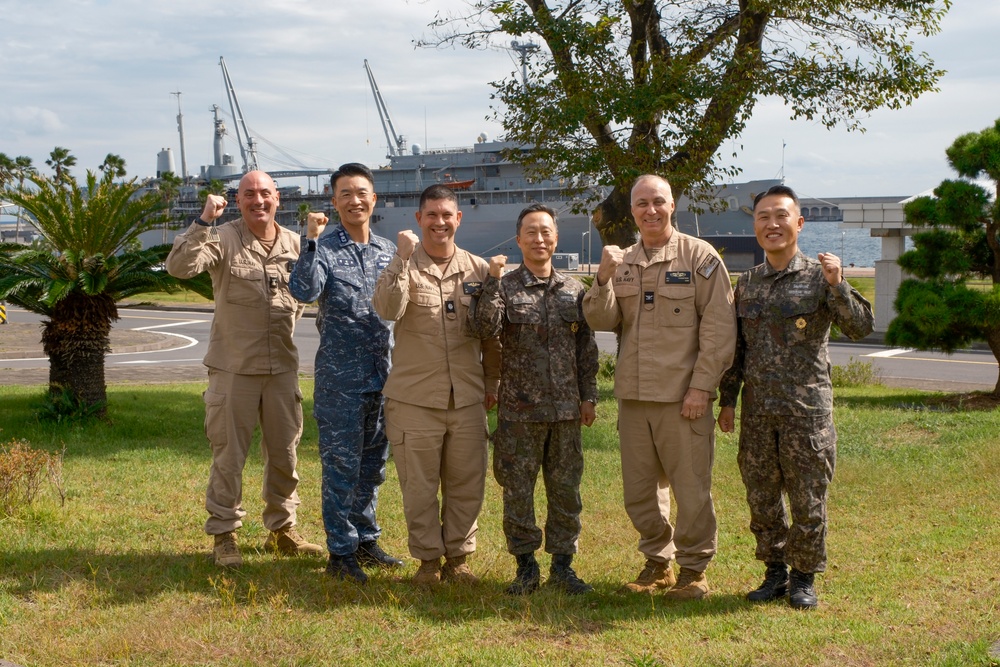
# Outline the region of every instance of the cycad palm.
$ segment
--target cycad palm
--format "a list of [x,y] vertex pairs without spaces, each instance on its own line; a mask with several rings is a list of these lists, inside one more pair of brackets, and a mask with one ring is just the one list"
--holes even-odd
[[136,179],[114,184],[112,172],[106,172],[100,180],[88,170],[86,187],[81,189],[74,180],[60,182],[40,176],[28,176],[36,188],[7,192],[7,196],[33,216],[44,240],[42,249],[10,245],[0,248],[0,298],[49,318],[43,322],[42,343],[50,362],[49,390],[55,394],[67,389],[77,401],[92,406],[103,406],[106,400],[105,357],[110,348],[111,323],[118,319],[117,301],[149,291],[175,291],[183,284],[204,293],[202,283],[180,282],[158,268],[170,250],[164,245],[138,251],[138,235],[162,222],[164,205],[156,191],[140,195]]

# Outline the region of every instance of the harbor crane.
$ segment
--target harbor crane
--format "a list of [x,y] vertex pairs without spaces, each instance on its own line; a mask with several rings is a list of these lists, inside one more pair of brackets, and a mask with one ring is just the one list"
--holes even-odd
[[388,148],[388,152],[387,157],[397,156],[401,156],[405,154],[406,146],[406,137],[403,135],[398,135],[395,130],[390,116],[372,72],[367,59],[364,59],[364,66],[375,101],[381,123],[387,140]]
[[241,108],[223,56],[219,62],[222,71],[230,107],[235,123],[235,131],[243,162],[243,169],[244,173],[258,169],[256,142],[251,136],[244,120]]

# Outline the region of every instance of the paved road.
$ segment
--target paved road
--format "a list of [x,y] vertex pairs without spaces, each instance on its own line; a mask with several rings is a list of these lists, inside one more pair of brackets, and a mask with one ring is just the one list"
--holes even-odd
[[[115,352],[107,357],[106,372],[108,382],[139,382],[146,383],[205,380],[205,369],[200,362],[205,354],[212,312],[198,311],[121,309],[116,329],[155,334],[156,345],[137,346],[125,352]],[[948,391],[991,390],[997,381],[998,366],[990,352],[973,350],[947,355],[939,353],[894,349],[875,344],[835,343],[829,348],[833,365],[845,365],[852,359],[871,362],[888,385]],[[47,382],[48,361],[39,351],[24,358],[0,358],[0,384],[43,384]],[[295,340],[300,352],[302,374],[311,376],[319,337],[312,317],[304,317],[297,326]],[[11,322],[39,323],[41,317],[11,307],[8,311]],[[600,332],[598,336],[599,347],[604,351],[615,352],[614,334]],[[0,326],[0,337],[4,336],[4,328]],[[157,347],[153,351],[142,347]]]

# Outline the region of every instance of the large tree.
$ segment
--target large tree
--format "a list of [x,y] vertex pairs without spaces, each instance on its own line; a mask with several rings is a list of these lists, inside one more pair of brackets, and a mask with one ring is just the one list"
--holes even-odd
[[525,83],[515,73],[494,85],[500,105],[494,108],[508,139],[536,149],[514,156],[539,177],[558,176],[611,187],[606,197],[598,203],[593,218],[604,242],[625,245],[634,241],[634,227],[629,216],[629,188],[637,175],[650,172],[667,176],[677,193],[695,193],[721,178],[738,174],[719,147],[740,135],[758,100],[770,95],[784,99],[792,117],[860,130],[860,119],[878,107],[900,108],[934,87],[941,73],[926,54],[914,50],[913,37],[935,33],[952,0],[617,0],[469,0],[470,11],[458,16],[440,16],[431,24],[436,36],[423,45],[462,44],[476,49],[512,37],[540,40],[545,46],[530,54]]
[[51,167],[56,181],[60,183],[69,183],[72,179],[69,168],[76,165],[77,159],[71,154],[67,148],[56,146],[50,153],[49,158],[45,161],[47,165]]
[[[984,339],[1000,364],[1000,199],[996,195],[1000,180],[1000,122],[999,118],[993,127],[960,136],[946,151],[949,164],[964,179],[986,178],[992,182],[993,194],[971,180],[944,180],[934,191],[934,196],[919,197],[904,206],[907,223],[930,230],[913,236],[914,249],[903,253],[898,260],[899,265],[914,277],[901,283],[894,304],[898,314],[887,330],[886,339],[889,344],[950,352]],[[968,284],[973,279],[990,279],[992,288]],[[1000,397],[1000,380],[999,376],[993,393]]]
[[0,299],[47,317],[42,326],[42,346],[50,361],[49,390],[56,397],[67,391],[75,403],[93,407],[102,414],[106,400],[105,355],[110,349],[110,329],[118,316],[117,303],[124,298],[152,291],[175,291],[183,285],[210,296],[210,288],[204,280],[178,281],[161,268],[170,248],[164,245],[138,250],[138,235],[162,222],[164,205],[158,192],[139,193],[141,187],[135,179],[115,184],[113,170],[105,171],[100,179],[89,169],[84,186],[64,177],[59,180],[28,174],[32,187],[10,189],[4,194],[32,216],[44,242],[37,247],[0,244]]

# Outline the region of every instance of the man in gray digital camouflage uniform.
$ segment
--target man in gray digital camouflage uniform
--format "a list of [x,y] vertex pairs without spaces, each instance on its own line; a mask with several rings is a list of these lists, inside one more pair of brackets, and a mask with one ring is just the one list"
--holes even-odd
[[590,592],[593,588],[580,579],[571,566],[581,529],[580,515],[582,508],[580,486],[584,466],[580,424],[591,426],[596,416],[598,351],[594,336],[582,313],[583,286],[577,281],[554,270],[551,261],[558,239],[556,212],[537,202],[526,207],[517,219],[516,238],[524,257],[521,267],[501,278],[507,257],[500,255],[490,258],[490,274],[469,308],[469,326],[483,338],[499,335],[504,349],[501,364],[497,430],[494,441],[494,475],[503,489],[503,523],[508,549],[517,559],[517,575],[506,591],[512,595],[527,595],[539,587],[540,573],[534,552],[542,546],[542,532],[535,523],[534,488],[540,467],[543,473],[548,508],[544,534],[546,551],[553,555],[548,583],[572,595]]
[[371,300],[378,275],[390,262],[396,249],[392,242],[370,232],[370,220],[376,198],[371,171],[361,163],[347,163],[332,174],[333,203],[341,223],[320,239],[328,220],[324,213],[309,213],[306,238],[301,241],[302,251],[290,277],[290,292],[305,303],[320,300],[317,324],[321,336],[315,364],[314,414],[319,428],[319,450],[322,468],[322,512],[330,556],[327,574],[365,584],[368,578],[361,566],[389,568],[401,567],[404,563],[383,551],[377,541],[382,532],[376,520],[377,490],[384,481],[389,446],[385,433],[381,390],[387,377],[392,336],[390,326],[372,308]]
[[[810,610],[818,605],[813,575],[826,569],[827,490],[835,472],[836,432],[832,418],[832,386],[827,345],[832,322],[853,340],[872,333],[875,321],[870,304],[844,280],[840,259],[831,253],[819,253],[817,261],[806,257],[798,250],[797,237],[805,222],[794,190],[780,184],[757,196],[754,203],[754,232],[767,260],[739,277],[735,293],[738,321],[738,335],[735,360],[721,380],[719,426],[725,433],[734,431],[735,406],[742,385],[742,403],[738,461],[751,514],[751,529],[756,539],[756,557],[768,565],[763,583],[746,597],[755,602],[778,600],[787,594],[791,607]],[[792,522],[790,527],[782,493],[788,494]]]

